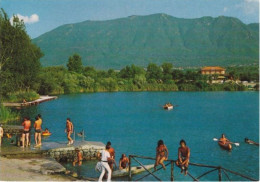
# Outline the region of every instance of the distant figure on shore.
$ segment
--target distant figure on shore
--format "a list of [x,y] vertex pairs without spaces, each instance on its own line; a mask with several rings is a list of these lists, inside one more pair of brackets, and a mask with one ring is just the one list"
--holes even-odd
[[249,144],[253,144],[259,146],[259,143],[257,143],[247,138],[245,138],[245,142]]
[[[29,145],[29,136],[31,124],[30,118],[28,117],[24,117],[24,122],[23,120],[22,126],[24,126],[22,137],[22,148],[26,147],[24,146],[28,147]],[[26,141],[26,145],[25,143]]]
[[23,103],[27,103],[26,99],[23,99]]
[[178,160],[176,161],[176,165],[181,168],[181,172],[182,174],[184,170],[185,171],[184,173],[186,176],[188,172],[188,168],[190,156],[190,149],[186,146],[186,142],[183,140],[181,140],[180,143],[180,147],[178,149]]
[[129,159],[125,156],[127,155],[123,154],[122,155],[119,162],[119,168],[120,170],[124,169],[128,169],[129,163]]
[[230,142],[225,136],[223,133],[221,137],[219,140],[219,142],[223,143],[224,144],[225,144],[229,142]]
[[155,172],[157,170],[156,168],[159,164],[163,166],[162,167],[164,168],[165,171],[166,168],[164,164],[164,161],[168,159],[168,155],[169,153],[167,148],[163,141],[164,140],[159,140],[157,144],[156,153],[156,159],[154,167]]
[[67,133],[68,145],[73,144],[74,141],[73,140],[71,137],[71,135],[73,132],[73,124],[70,119],[71,118],[67,118],[66,123],[66,128],[65,132]]
[[79,148],[77,148],[75,149],[76,153],[76,156],[73,162],[73,166],[77,165],[76,164],[77,162],[80,167],[82,164],[83,157],[81,152],[80,152]]
[[2,123],[1,125],[0,123],[0,148],[2,144],[2,139],[4,134],[3,127]]
[[106,149],[101,151],[100,153],[101,157],[101,164],[102,170],[98,181],[100,182],[100,180],[101,182],[105,174],[106,171],[107,173],[107,181],[109,181],[110,182],[111,180],[112,171],[109,165],[108,166],[108,161],[112,161],[114,162],[110,155],[109,150],[110,146],[106,145]]
[[35,119],[36,119],[35,124],[34,122],[35,134],[35,147],[41,146],[42,145],[41,140],[41,133],[42,127],[41,129],[42,121],[41,116],[42,115],[38,114]]

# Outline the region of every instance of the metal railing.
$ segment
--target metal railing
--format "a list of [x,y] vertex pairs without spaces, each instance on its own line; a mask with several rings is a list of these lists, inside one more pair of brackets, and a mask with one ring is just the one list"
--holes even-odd
[[[254,181],[259,181],[255,179],[239,173],[222,167],[223,166],[214,166],[202,164],[194,163],[189,163],[189,165],[194,166],[208,168],[210,168],[210,170],[206,172],[205,172],[197,177],[195,177],[188,172],[188,176],[192,178],[193,181],[198,181],[203,177],[215,171],[218,171],[218,180],[221,181],[222,181],[222,173],[226,176],[229,181],[231,181],[230,177],[229,177],[228,173],[232,173],[233,174],[241,177],[247,180]],[[142,176],[137,179],[135,179],[135,181],[139,181],[148,176],[151,175],[157,180],[159,181],[163,181],[158,177],[154,174],[154,173],[162,169],[164,167],[161,167],[155,171],[151,171],[146,168],[137,158],[144,159],[152,160],[156,160],[156,158],[143,156],[133,155],[129,155],[129,180],[133,181],[132,180],[132,174],[131,170],[132,164],[132,160],[133,160],[143,167],[148,174],[146,174]],[[164,161],[166,162],[165,166],[171,165],[171,168],[170,181],[174,181],[174,167],[176,160],[173,160],[169,159]]]

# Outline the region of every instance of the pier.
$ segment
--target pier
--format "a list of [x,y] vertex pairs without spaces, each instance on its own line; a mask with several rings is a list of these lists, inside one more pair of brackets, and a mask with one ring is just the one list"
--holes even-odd
[[59,97],[55,96],[51,96],[45,95],[47,96],[40,96],[40,98],[36,100],[28,102],[22,103],[15,103],[7,102],[3,103],[3,106],[10,107],[24,107],[28,106],[37,105],[43,102],[44,102],[56,99]]
[[26,148],[20,148],[16,146],[6,148],[2,148],[0,154],[1,156],[9,158],[17,158],[22,157],[26,158],[35,157],[49,157],[54,158],[57,162],[63,161],[68,162],[72,162],[76,156],[75,148],[77,148],[82,152],[83,156],[83,160],[91,160],[96,159],[97,153],[105,148],[105,146],[102,142],[86,141],[76,141],[71,145],[67,145],[67,142],[44,142],[41,147],[34,148],[33,146]]

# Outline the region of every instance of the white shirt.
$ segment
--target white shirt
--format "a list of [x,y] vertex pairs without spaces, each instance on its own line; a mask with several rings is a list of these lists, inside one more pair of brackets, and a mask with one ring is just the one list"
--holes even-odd
[[103,149],[101,153],[102,157],[101,155],[101,161],[108,161],[107,157],[108,158],[110,158],[110,153],[108,151],[104,150]]

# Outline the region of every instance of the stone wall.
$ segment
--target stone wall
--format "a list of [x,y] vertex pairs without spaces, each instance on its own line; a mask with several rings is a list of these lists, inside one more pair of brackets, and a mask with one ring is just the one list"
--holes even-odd
[[49,156],[57,160],[57,161],[70,162],[74,161],[74,160],[77,156],[75,149],[76,148],[78,148],[81,152],[83,155],[83,160],[87,160],[96,159],[97,157],[97,153],[105,148],[103,147],[105,146],[100,146],[88,144],[87,144],[76,147],[77,146],[75,146],[60,148],[51,149],[45,152],[44,155]]

